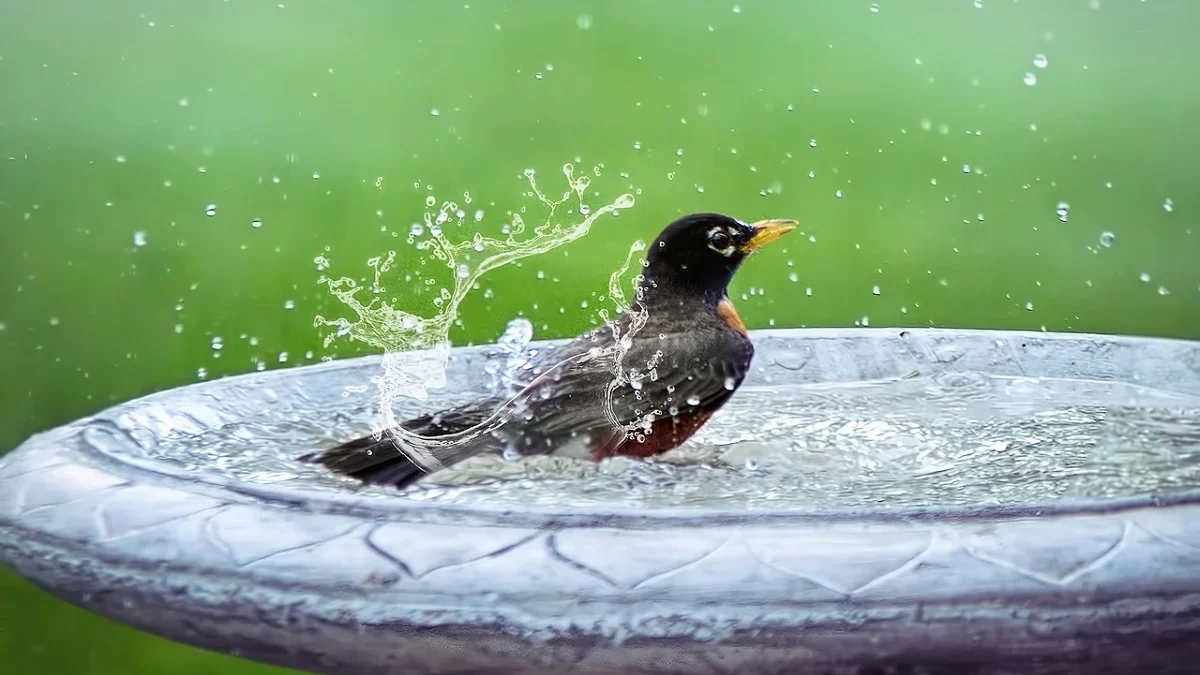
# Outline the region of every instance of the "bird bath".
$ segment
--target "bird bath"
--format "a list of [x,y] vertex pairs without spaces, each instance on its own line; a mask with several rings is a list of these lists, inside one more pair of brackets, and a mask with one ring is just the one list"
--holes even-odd
[[[654,462],[475,458],[402,491],[362,488],[293,458],[371,429],[374,397],[362,387],[380,366],[372,357],[224,379],[160,392],[36,436],[0,460],[0,561],[64,600],[168,638],[261,661],[325,673],[743,673],[1024,672],[1188,672],[1200,625],[1200,343],[1146,338],[978,331],[858,329],[754,331],[757,354],[752,372],[733,400],[686,446]],[[449,362],[448,388],[404,413],[437,407],[481,393],[486,347],[456,349]]]

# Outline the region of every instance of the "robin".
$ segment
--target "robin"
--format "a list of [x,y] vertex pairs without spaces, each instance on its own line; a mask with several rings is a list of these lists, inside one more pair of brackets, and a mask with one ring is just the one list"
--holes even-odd
[[684,216],[667,226],[649,248],[633,306],[613,320],[573,340],[534,354],[516,383],[517,394],[502,392],[455,408],[410,419],[394,429],[352,440],[329,450],[299,458],[367,483],[406,487],[426,474],[483,452],[504,452],[506,456],[547,454],[597,460],[617,455],[645,458],[673,450],[689,438],[734,394],[749,370],[754,350],[746,329],[727,294],[727,286],[746,256],[796,227],[792,220],[765,220],[749,224],[721,214],[703,213]]

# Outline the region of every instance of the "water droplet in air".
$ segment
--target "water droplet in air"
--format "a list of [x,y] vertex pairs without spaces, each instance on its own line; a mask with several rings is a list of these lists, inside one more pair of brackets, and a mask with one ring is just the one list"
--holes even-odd
[[208,204],[205,209],[205,216],[212,217],[216,215],[216,208],[217,208],[215,204]]
[[1163,209],[1168,212],[1173,212],[1174,208],[1173,199],[1167,198],[1163,204]]
[[974,0],[973,4],[976,9],[982,9],[983,7],[983,0]]
[[640,150],[642,147],[642,145],[640,141],[635,141],[633,144],[633,148],[636,150]]
[[876,285],[874,285],[872,289],[873,296],[874,295],[878,296],[882,293],[881,292],[880,286]]
[[115,157],[115,161],[118,163],[125,163],[127,160],[126,156],[122,154],[120,154]]
[[418,223],[414,223],[410,225],[410,235],[415,237],[416,236],[421,236],[424,232],[424,226]]
[[1163,296],[1168,295],[1169,295],[1169,290],[1164,286],[1159,285],[1158,290],[1157,289],[1158,294]]
[[817,147],[817,140],[814,138],[809,140],[809,146],[814,148]]
[[1061,222],[1068,222],[1070,207],[1069,203],[1064,201],[1058,203],[1056,207],[1056,214]]
[[1033,65],[1040,69],[1045,69],[1048,65],[1048,60],[1045,54],[1037,53],[1034,57],[1033,61]]
[[798,282],[798,275],[796,272],[793,272],[789,273],[788,278],[791,282]]
[[256,229],[261,228],[263,223],[262,219],[258,218],[254,218],[251,222],[251,226]]
[[1111,247],[1114,242],[1115,238],[1115,234],[1107,231],[1100,234],[1099,241],[1100,245],[1106,248]]
[[1139,279],[1143,282],[1147,282],[1151,281],[1151,276],[1148,272],[1143,272],[1139,275]]
[[593,19],[591,15],[584,14],[577,17],[577,26],[582,30],[589,30],[593,25]]
[[314,171],[312,174],[312,179],[315,180],[319,180],[320,176],[319,172]]
[[736,386],[736,380],[732,377],[726,377],[724,381],[724,386],[726,390],[733,391]]
[[1035,74],[1031,72],[1026,72],[1023,78],[1024,85],[1031,87],[1037,84],[1037,78]]
[[460,264],[457,268],[456,273],[458,278],[462,279],[466,279],[470,274],[469,269],[466,264]]
[[871,13],[878,13],[880,10],[880,6],[877,4],[871,4],[869,9]]
[[291,310],[295,308],[295,301],[291,299],[285,300],[283,305],[285,310]]
[[689,406],[698,406],[701,402],[698,396],[693,395],[693,396],[688,397],[686,401]]
[[436,197],[430,195],[425,198],[425,203],[427,207],[433,207],[436,203]]
[[202,380],[207,378],[208,373],[206,368],[202,367],[197,369],[197,378]]
[[432,108],[430,112],[431,116],[435,116],[435,117],[440,115],[439,109],[435,108]]
[[217,351],[222,350],[224,345],[223,340],[220,336],[212,337],[211,346],[212,350]]
[[133,234],[133,242],[134,246],[138,247],[142,247],[146,246],[147,242],[147,234],[143,231],[135,231]]

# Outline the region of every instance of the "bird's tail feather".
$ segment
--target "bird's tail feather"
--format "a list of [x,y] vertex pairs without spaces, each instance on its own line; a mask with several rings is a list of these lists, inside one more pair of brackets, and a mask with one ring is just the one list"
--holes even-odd
[[[302,462],[321,464],[333,471],[359,480],[368,484],[380,484],[403,488],[419,480],[427,470],[410,458],[414,455],[418,457],[425,452],[414,448],[406,450],[402,447],[403,439],[389,430],[355,439],[325,451],[308,454],[298,458]],[[401,424],[402,430],[419,437],[432,439],[466,432],[486,421],[491,413],[491,407],[462,408],[412,419]],[[481,452],[494,448],[496,441],[490,434],[483,434],[458,441],[437,453],[439,468],[452,465]]]

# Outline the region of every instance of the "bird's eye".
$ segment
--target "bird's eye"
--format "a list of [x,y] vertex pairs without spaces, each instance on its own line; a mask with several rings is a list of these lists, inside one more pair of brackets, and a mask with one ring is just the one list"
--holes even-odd
[[724,229],[718,228],[714,228],[708,235],[708,244],[710,248],[724,256],[729,256],[734,252],[733,239]]

